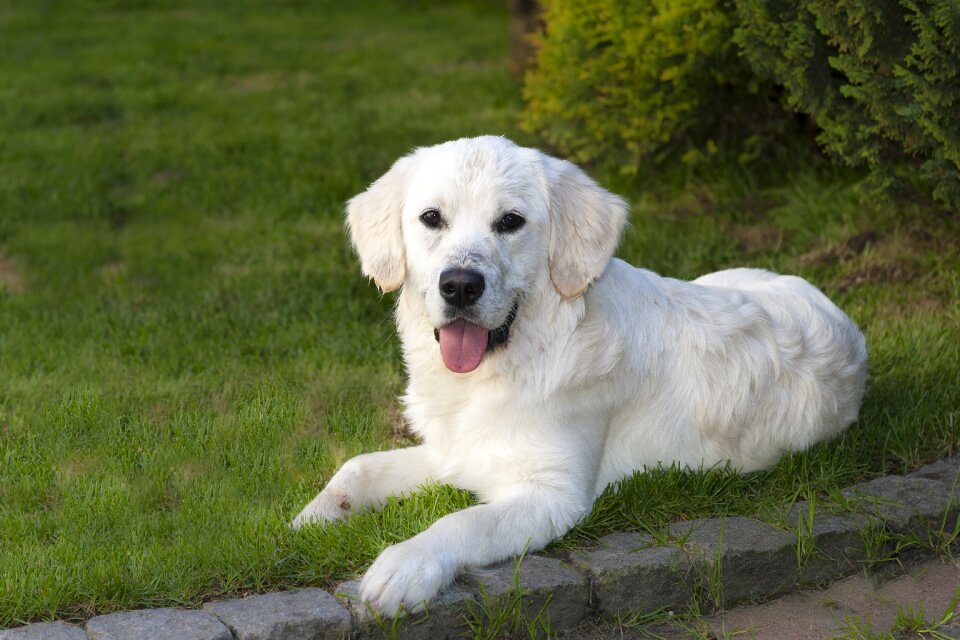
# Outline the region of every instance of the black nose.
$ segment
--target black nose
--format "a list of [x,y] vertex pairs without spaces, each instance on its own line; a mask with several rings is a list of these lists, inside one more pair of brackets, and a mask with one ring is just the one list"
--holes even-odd
[[462,269],[447,269],[440,274],[439,289],[442,296],[448,303],[458,308],[466,307],[474,304],[481,296],[485,288],[485,283],[483,275],[477,271]]

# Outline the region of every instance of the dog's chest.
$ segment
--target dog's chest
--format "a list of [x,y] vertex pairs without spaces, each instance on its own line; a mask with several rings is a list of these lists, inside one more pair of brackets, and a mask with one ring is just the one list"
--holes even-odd
[[407,413],[413,427],[430,451],[437,480],[476,492],[483,499],[491,499],[500,490],[536,474],[545,436],[534,422],[525,418],[516,395],[494,386],[482,389],[468,388],[450,389],[436,386],[427,397],[410,394],[406,397]]

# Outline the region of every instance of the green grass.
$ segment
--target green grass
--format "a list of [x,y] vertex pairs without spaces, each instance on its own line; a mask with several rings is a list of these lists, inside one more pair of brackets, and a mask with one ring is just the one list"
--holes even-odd
[[[305,585],[326,586],[363,570],[379,551],[471,502],[466,493],[439,486],[338,526],[291,532],[286,524],[344,460],[358,452],[392,447],[403,370],[389,312],[394,298],[381,296],[362,278],[342,229],[342,205],[411,147],[479,133],[504,133],[529,144],[537,141],[518,131],[519,89],[506,70],[508,21],[501,3],[461,2],[270,3],[0,2],[0,541],[0,627],[54,617],[73,619],[132,606],[195,605],[204,598]],[[837,488],[878,473],[903,471],[957,450],[960,439],[960,248],[958,223],[907,203],[863,205],[854,192],[855,177],[800,158],[791,166],[760,172],[732,170],[697,179],[626,184],[616,175],[598,177],[634,202],[633,224],[619,253],[627,260],[683,278],[731,265],[753,265],[800,273],[828,291],[867,333],[873,381],[860,422],[838,441],[787,458],[772,471],[740,477],[722,471],[683,473],[673,470],[637,477],[602,498],[593,514],[561,544],[575,545],[617,528],[653,528],[673,519],[722,514],[752,514],[775,521],[795,496],[816,495],[825,506]]]

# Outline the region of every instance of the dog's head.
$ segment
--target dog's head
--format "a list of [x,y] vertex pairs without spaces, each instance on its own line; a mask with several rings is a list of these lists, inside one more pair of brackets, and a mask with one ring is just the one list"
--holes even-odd
[[517,145],[503,138],[484,136],[419,149],[399,160],[366,191],[349,200],[346,220],[364,272],[385,292],[401,287],[421,297],[440,345],[444,364],[453,371],[463,373],[476,369],[486,352],[507,341],[509,328],[526,293],[546,281],[565,299],[577,298],[602,274],[618,243],[627,216],[626,202],[601,188],[575,165]]

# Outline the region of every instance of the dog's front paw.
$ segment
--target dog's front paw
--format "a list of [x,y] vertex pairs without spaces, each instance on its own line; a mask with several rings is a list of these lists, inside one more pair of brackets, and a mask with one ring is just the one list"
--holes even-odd
[[360,592],[361,598],[382,614],[393,617],[402,611],[417,612],[454,578],[455,567],[441,562],[435,555],[424,549],[416,542],[412,540],[395,545],[384,550],[363,577]]
[[339,521],[347,518],[351,509],[351,499],[343,492],[334,491],[327,488],[316,496],[294,519],[290,525],[293,529],[298,529],[307,524]]

